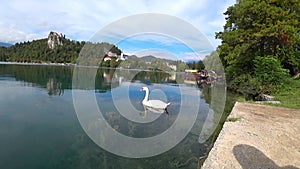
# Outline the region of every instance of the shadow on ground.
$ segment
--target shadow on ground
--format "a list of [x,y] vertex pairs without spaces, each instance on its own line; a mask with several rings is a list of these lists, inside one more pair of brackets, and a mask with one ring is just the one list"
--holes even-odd
[[238,144],[240,145],[236,145],[233,149],[233,153],[235,157],[243,169],[299,169],[299,168],[292,166],[288,165],[288,166],[281,167],[279,166],[258,149],[252,146],[244,144]]

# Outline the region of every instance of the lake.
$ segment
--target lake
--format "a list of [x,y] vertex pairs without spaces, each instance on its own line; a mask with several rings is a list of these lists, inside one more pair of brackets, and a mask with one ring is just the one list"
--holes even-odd
[[[226,85],[217,83],[205,86],[201,86],[185,81],[184,74],[135,70],[111,69],[78,68],[77,73],[74,67],[58,66],[0,64],[0,168],[19,169],[41,169],[53,168],[64,169],[72,168],[111,169],[130,169],[134,168],[143,169],[196,168],[202,163],[198,159],[204,157],[211,147],[215,129],[224,121],[224,108],[226,93]],[[167,110],[169,114],[163,113],[157,113],[152,110],[145,109],[141,103],[146,94],[139,89],[146,85],[150,90],[150,99],[158,99],[171,103]]]

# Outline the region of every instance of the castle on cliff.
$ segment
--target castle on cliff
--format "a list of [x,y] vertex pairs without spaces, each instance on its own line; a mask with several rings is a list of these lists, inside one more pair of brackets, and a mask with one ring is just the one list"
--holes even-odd
[[53,32],[51,31],[48,36],[48,45],[50,49],[54,49],[56,46],[61,45],[61,46],[63,45],[62,40],[64,37],[63,38],[62,33],[58,34],[57,32]]

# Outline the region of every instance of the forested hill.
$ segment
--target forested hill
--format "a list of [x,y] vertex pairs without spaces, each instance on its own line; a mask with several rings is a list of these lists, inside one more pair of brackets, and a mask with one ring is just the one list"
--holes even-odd
[[[14,45],[7,48],[3,47],[0,47],[0,61],[15,62],[31,62],[38,63],[42,62],[63,63],[75,63],[83,46],[87,43],[83,41],[81,42],[72,40],[64,38],[62,40],[63,46],[57,46],[53,49],[50,49],[47,42],[48,38],[42,39],[25,42],[17,43]],[[114,45],[112,50],[119,52],[121,51]],[[105,43],[99,43],[99,45],[110,45],[104,42]]]

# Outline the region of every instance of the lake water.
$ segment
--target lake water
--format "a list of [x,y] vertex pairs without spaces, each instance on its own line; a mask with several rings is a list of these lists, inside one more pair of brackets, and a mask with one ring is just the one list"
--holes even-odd
[[[211,145],[212,133],[219,124],[220,120],[224,115],[224,110],[225,89],[224,85],[216,84],[204,87],[199,87],[184,80],[183,74],[177,73],[147,72],[142,71],[105,69],[96,69],[96,76],[92,76],[94,88],[80,84],[79,86],[74,85],[74,68],[65,66],[14,65],[0,64],[0,168],[15,169],[51,169],[55,168],[62,169],[74,168],[109,169],[130,169],[135,168],[142,169],[197,168],[199,157],[205,156]],[[97,144],[102,141],[114,145],[122,144],[122,140],[109,140],[110,137],[98,131],[100,140],[93,139],[88,131],[103,130],[92,126],[100,121],[106,121],[112,130],[128,137],[141,138],[146,138],[159,135],[172,128],[174,123],[179,123],[178,128],[188,128],[188,123],[192,123],[191,127],[180,142],[166,151],[153,156],[142,158],[132,158],[120,156],[116,153],[110,151],[110,147],[102,147]],[[158,114],[149,110],[145,110],[141,103],[146,93],[139,91],[142,86],[147,86],[151,89],[150,98],[158,98],[172,103],[168,108],[168,113]],[[84,116],[78,112],[74,102],[93,102],[84,98],[85,93],[92,93],[95,97],[96,103],[99,108],[99,112],[94,112],[92,108],[86,108]],[[151,147],[142,147],[140,151],[153,150],[160,143]],[[74,98],[74,90],[83,93],[82,97]],[[97,118],[88,112],[101,113],[103,118]],[[196,111],[195,122],[187,121]],[[85,121],[87,115],[96,121]],[[132,146],[133,152],[138,152],[140,148]],[[166,138],[171,144],[174,138]],[[177,121],[182,115],[183,121]],[[123,147],[116,147],[116,151]],[[144,152],[145,157],[149,152]]]

